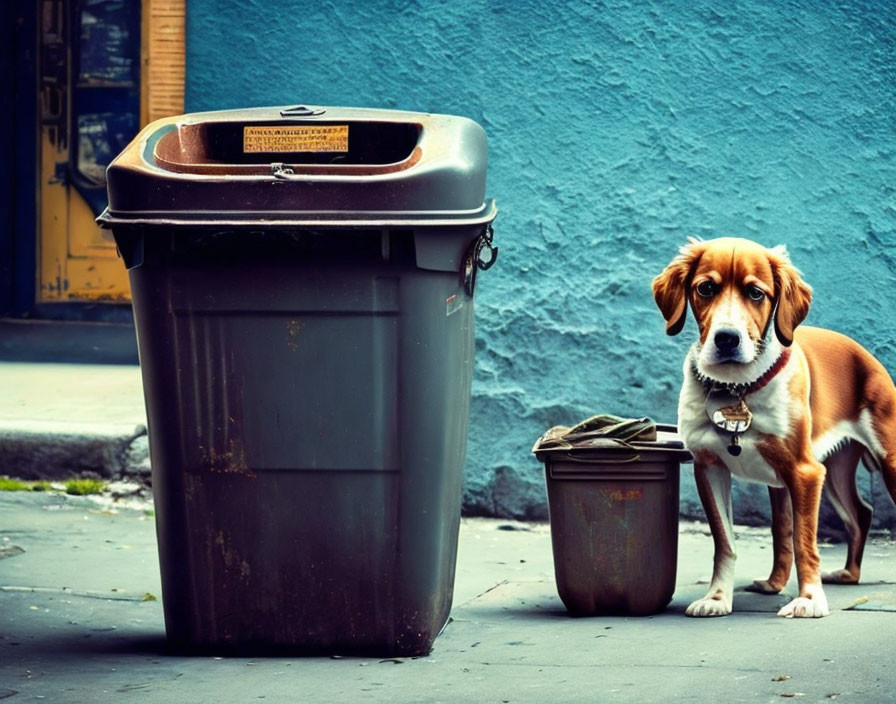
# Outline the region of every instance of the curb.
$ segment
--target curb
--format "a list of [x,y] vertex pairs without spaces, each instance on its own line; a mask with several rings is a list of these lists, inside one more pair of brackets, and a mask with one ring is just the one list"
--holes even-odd
[[112,479],[128,478],[148,484],[150,473],[149,451],[146,426],[130,426],[46,422],[24,422],[4,422],[0,427],[0,474],[8,474],[24,480],[51,480],[68,478],[75,475]]

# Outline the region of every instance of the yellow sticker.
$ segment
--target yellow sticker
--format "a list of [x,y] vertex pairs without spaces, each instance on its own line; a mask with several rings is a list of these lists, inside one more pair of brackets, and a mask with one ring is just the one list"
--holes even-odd
[[294,126],[244,126],[243,141],[243,153],[274,152],[348,152],[348,125],[330,125]]

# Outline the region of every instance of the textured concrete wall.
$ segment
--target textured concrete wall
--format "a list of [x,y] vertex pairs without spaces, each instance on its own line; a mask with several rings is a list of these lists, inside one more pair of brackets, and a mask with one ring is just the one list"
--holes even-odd
[[[501,250],[499,265],[481,276],[477,298],[477,361],[466,483],[465,505],[470,512],[528,517],[546,516],[542,470],[528,450],[546,427],[604,411],[674,420],[681,362],[694,331],[692,321],[680,337],[667,340],[648,285],[688,236],[741,235],[769,244],[786,243],[817,294],[808,322],[851,333],[896,371],[896,5],[889,2],[708,2],[676,1],[600,2],[521,0],[319,2],[244,0],[189,1],[187,108],[195,110],[301,103],[399,108],[467,115],[484,125],[490,141],[489,193],[502,208],[495,230]],[[765,488],[753,485],[736,493],[738,519],[764,521],[767,515]],[[683,510],[700,514],[688,467],[684,469]]]

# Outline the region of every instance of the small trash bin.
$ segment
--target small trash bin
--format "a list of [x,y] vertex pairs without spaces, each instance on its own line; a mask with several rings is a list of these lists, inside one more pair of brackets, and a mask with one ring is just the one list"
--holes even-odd
[[677,559],[679,503],[679,464],[691,458],[671,426],[655,425],[648,419],[627,420],[612,416],[596,416],[572,428],[554,427],[538,439],[533,451],[545,467],[556,583],[561,600],[571,614],[581,616],[604,614],[649,615],[663,610],[671,600],[675,586]]
[[302,106],[195,114],[160,120],[145,128],[108,168],[109,207],[97,220],[111,232],[129,272],[147,408],[166,628],[170,643],[181,648],[413,655],[426,653],[446,622],[452,600],[473,361],[473,295],[477,271],[492,264],[491,224],[497,208],[485,198],[486,142],[482,128],[468,119],[440,115]]

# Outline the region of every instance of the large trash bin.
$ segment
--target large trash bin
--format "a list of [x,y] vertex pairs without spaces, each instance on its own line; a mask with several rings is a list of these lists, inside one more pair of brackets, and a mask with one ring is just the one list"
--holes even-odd
[[486,139],[478,124],[460,117],[387,111],[301,107],[215,112],[164,119],[145,128],[108,168],[109,209],[97,220],[111,231],[129,272],[147,408],[166,628],[170,643],[181,648],[286,649],[292,651],[408,655],[426,653],[447,620],[452,598],[473,359],[473,290],[477,268],[487,268],[496,254],[490,239],[495,203],[485,199]]
[[627,420],[611,416],[598,416],[571,428],[554,427],[539,439],[532,451],[545,465],[556,585],[562,602],[572,615],[583,616],[606,614],[649,615],[665,609],[674,594],[677,562],[680,463],[692,459],[671,425],[655,425],[647,419]]

